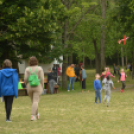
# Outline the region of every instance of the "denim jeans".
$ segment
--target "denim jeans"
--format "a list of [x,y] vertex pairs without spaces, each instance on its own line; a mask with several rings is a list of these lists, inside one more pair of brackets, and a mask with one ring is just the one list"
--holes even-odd
[[74,88],[75,77],[69,77],[69,78],[68,90],[70,90],[70,84],[71,86],[72,91]]
[[99,98],[99,102],[101,103],[101,89],[100,91],[99,89],[95,91],[95,103],[97,103],[97,99]]

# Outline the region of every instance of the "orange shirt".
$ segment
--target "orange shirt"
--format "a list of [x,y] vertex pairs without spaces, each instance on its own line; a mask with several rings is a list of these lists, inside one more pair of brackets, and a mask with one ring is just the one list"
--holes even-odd
[[74,68],[73,68],[70,66],[69,66],[66,71],[66,75],[70,77],[76,77],[75,73]]

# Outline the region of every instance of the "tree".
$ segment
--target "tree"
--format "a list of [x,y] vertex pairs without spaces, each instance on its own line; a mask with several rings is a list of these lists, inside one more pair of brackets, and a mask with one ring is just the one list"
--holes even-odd
[[103,23],[101,27],[101,69],[102,69],[106,66],[105,57],[105,29],[106,25],[105,27],[106,12],[106,2],[108,1],[104,0],[101,0],[102,8],[102,15]]
[[[47,0],[46,1],[40,0],[37,2],[36,0],[30,1],[23,0],[15,1],[16,0],[10,1],[6,0],[2,1],[2,0],[0,2],[0,9],[1,7],[0,16],[1,20],[0,25],[0,52],[1,60],[8,58],[12,60],[18,60],[17,55],[22,55],[24,59],[28,58],[28,57],[33,55],[37,57],[40,62],[45,62],[43,63],[51,62],[54,58],[58,58],[61,53],[60,54],[61,49],[60,48],[58,52],[56,47],[62,47],[59,39],[61,31],[61,27],[59,23],[60,21],[64,19],[65,9],[60,0],[55,0],[51,1]],[[53,49],[51,48],[53,45]],[[57,45],[60,44],[59,46]]]
[[[67,78],[66,73],[65,73],[68,62],[68,58],[69,54],[71,58],[72,54],[72,50],[71,49],[70,51],[69,46],[71,46],[70,39],[71,41],[71,39],[74,35],[75,31],[77,27],[81,22],[87,13],[88,13],[94,9],[96,4],[95,2],[91,2],[84,0],[86,1],[76,0],[61,0],[63,4],[64,6],[65,4],[66,9],[68,12],[68,17],[64,22],[63,30],[64,29],[62,36],[62,42],[64,45],[64,49],[66,49],[66,53],[64,55],[63,53],[63,58],[62,77],[63,81],[62,82],[63,88],[67,88]],[[70,47],[70,48],[72,49],[72,47]],[[74,18],[75,16],[75,20]],[[71,60],[70,61],[71,63]]]

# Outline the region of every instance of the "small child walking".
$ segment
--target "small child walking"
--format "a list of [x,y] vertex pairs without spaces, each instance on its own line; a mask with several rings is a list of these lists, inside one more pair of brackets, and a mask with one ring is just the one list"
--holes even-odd
[[101,85],[100,79],[99,81],[100,76],[101,75],[97,74],[95,76],[96,80],[95,78],[94,82],[95,96],[95,102],[97,105],[97,100],[99,97],[99,103],[101,103],[101,88],[102,90]]
[[125,80],[127,76],[124,71],[124,69],[121,69],[121,72],[119,77],[119,81],[121,81],[122,85],[122,87],[120,91],[123,93],[126,86],[125,81]]
[[105,103],[107,99],[107,108],[109,106],[109,102],[111,97],[111,88],[112,86],[115,90],[114,85],[112,80],[111,80],[109,75],[104,79],[103,79],[102,83],[105,85],[101,88],[105,90],[105,94],[106,94],[104,98],[104,103]]

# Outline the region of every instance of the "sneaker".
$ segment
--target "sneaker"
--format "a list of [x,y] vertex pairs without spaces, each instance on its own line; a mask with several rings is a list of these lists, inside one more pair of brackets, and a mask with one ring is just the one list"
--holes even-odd
[[7,119],[6,122],[13,122],[9,119]]
[[31,115],[31,121],[33,121],[37,120],[35,116],[33,115]]
[[121,88],[120,92],[122,93],[123,91]]
[[70,90],[67,91],[70,92]]
[[107,107],[109,107],[108,103],[107,102]]
[[40,117],[39,112],[36,116],[37,119],[39,119],[39,115]]

